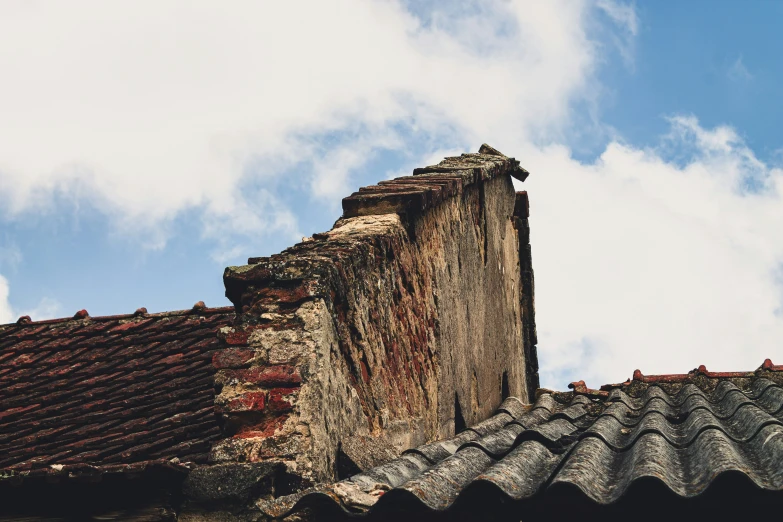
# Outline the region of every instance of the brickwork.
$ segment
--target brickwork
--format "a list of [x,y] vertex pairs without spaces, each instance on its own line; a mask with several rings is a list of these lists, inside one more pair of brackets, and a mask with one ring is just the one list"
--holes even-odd
[[456,417],[475,424],[490,415],[501,402],[503,390],[524,399],[537,384],[530,257],[527,212],[519,213],[521,197],[514,193],[511,176],[524,180],[527,174],[516,161],[485,145],[478,154],[466,154],[414,171],[414,175],[366,186],[343,200],[344,215],[329,232],[318,234],[270,258],[251,258],[248,265],[225,269],[226,296],[234,303],[238,314],[236,323],[219,331],[223,349],[214,355],[217,391],[216,405],[226,438],[212,448],[212,462],[254,462],[279,461],[304,484],[336,478],[337,449],[345,438],[373,436],[401,450],[453,434]]

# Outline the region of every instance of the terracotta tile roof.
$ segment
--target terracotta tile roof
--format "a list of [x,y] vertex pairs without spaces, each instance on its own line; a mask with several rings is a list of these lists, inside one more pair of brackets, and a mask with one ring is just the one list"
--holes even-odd
[[[309,508],[354,514],[428,516],[438,512],[447,519],[478,505],[486,519],[492,518],[494,508],[503,509],[512,520],[536,519],[536,511],[548,520],[556,511],[581,501],[582,509],[617,508],[631,491],[659,490],[671,502],[686,502],[703,495],[724,477],[740,477],[739,484],[754,494],[773,495],[778,507],[783,500],[783,368],[768,361],[755,372],[713,373],[702,367],[688,374],[644,377],[638,370],[631,381],[597,390],[588,389],[583,382],[575,383],[573,392],[560,393],[540,389],[534,405],[526,405],[511,397],[505,401],[494,416],[448,440],[431,443],[404,453],[400,458],[346,480],[268,503],[264,508],[270,516]],[[653,510],[650,496],[636,498],[627,504],[638,519],[639,498]],[[709,503],[722,501],[714,492]],[[733,482],[730,491],[738,491]]]
[[192,310],[151,314],[140,308],[135,314],[92,318],[84,310],[69,319],[34,322],[24,317],[14,324],[0,326],[0,476],[6,477],[48,474],[69,474],[138,470],[154,465],[176,467],[180,463],[205,461],[211,442],[221,434],[214,413],[214,369],[211,363],[213,352],[218,346],[217,329],[232,323],[235,314],[232,307],[210,309],[199,302]]

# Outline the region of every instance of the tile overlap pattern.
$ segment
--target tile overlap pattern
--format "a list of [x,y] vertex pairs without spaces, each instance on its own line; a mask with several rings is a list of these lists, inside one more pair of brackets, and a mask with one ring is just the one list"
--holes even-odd
[[83,312],[70,319],[32,323],[23,318],[16,324],[0,326],[0,473],[6,477],[20,477],[46,474],[138,470],[150,464],[163,465],[205,462],[212,442],[221,435],[214,412],[214,382],[213,353],[218,347],[217,329],[234,321],[234,308],[210,309],[198,306],[189,311],[148,314],[141,310],[133,315],[91,318]]
[[558,485],[568,484],[599,505],[615,503],[639,479],[656,478],[679,497],[694,497],[704,492],[716,478],[727,472],[741,473],[761,489],[783,491],[783,371],[767,362],[763,368],[736,378],[717,378],[699,369],[678,379],[646,379],[590,390],[575,382],[575,391],[562,393],[540,390],[534,405],[526,405],[514,398],[506,399],[494,416],[448,440],[431,443],[405,452],[400,458],[335,484],[316,489],[299,496],[270,503],[262,507],[268,514],[275,515],[329,502],[352,514],[380,513],[407,505],[414,511],[444,511],[489,493],[515,502],[539,498]]

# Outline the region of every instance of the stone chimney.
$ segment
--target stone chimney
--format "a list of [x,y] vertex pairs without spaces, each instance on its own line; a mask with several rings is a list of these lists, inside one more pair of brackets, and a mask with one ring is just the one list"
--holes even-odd
[[283,467],[293,490],[318,481],[330,481],[358,470],[425,442],[444,438],[491,415],[505,396],[512,395],[529,402],[538,383],[527,194],[515,193],[511,177],[524,181],[528,173],[513,159],[484,144],[478,153],[447,158],[437,165],[414,170],[414,174],[365,187],[343,200],[343,215],[332,228],[269,258],[251,258],[247,265],[226,268],[224,275],[226,294],[238,311],[235,326],[220,331],[223,348],[215,356],[218,409],[226,438],[212,449],[213,463],[274,463]]

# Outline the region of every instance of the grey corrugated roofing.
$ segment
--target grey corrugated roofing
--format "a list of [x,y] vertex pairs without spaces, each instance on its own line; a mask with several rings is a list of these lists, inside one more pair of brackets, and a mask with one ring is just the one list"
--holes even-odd
[[[754,500],[742,512],[767,502],[783,505],[783,373],[768,361],[754,373],[712,374],[702,367],[686,375],[644,377],[637,371],[634,380],[592,391],[581,382],[573,384],[574,392],[560,393],[540,389],[534,405],[526,405],[514,398],[507,399],[492,417],[448,440],[431,443],[405,452],[400,458],[332,485],[324,486],[261,506],[270,515],[277,516],[310,508],[312,512],[386,518],[393,516],[454,518],[470,511],[525,520],[561,507],[569,515],[568,504],[601,513],[601,507],[616,508],[626,496],[638,518],[646,513],[639,502],[656,498],[684,508],[697,506],[688,500],[703,497],[700,507],[730,505],[730,495],[739,495],[734,503]],[[651,505],[646,508],[651,513],[661,506]]]

